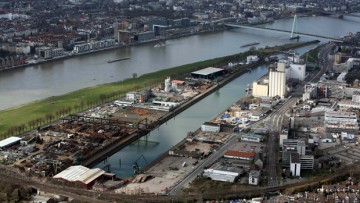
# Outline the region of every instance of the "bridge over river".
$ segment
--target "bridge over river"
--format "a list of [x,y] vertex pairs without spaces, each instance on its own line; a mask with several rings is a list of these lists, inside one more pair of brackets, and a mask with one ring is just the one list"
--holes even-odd
[[[291,31],[285,30],[273,28],[263,27],[257,27],[253,26],[236,24],[230,23],[226,23],[225,26],[235,28],[243,28],[257,30],[265,31],[269,31],[281,33],[286,33],[290,34],[293,32]],[[297,35],[304,36],[309,36],[318,38],[325,39],[336,42],[343,42],[343,40],[339,38],[336,38],[327,36],[323,36],[315,34],[299,32],[296,32]]]

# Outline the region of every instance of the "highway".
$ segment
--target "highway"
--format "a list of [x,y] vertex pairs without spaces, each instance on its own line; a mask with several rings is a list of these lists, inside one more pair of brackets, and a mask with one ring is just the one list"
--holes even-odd
[[179,184],[175,186],[170,190],[168,194],[171,195],[175,195],[179,189],[181,189],[188,184],[196,177],[203,172],[204,168],[205,167],[213,163],[217,160],[222,157],[225,152],[229,147],[237,142],[239,137],[239,134],[233,134],[232,138],[222,146],[221,145],[220,149],[213,153],[204,161],[200,163],[199,164],[195,169],[182,180]]

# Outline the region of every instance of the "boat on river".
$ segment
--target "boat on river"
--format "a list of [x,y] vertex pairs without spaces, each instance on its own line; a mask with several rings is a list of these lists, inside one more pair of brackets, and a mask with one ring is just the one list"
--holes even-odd
[[252,43],[248,43],[240,46],[241,48],[251,46],[261,44],[258,42],[254,42]]
[[165,41],[163,41],[153,46],[156,48],[167,46],[166,45]]
[[113,63],[114,62],[126,60],[130,59],[130,57],[125,57],[127,58],[122,58],[113,60],[109,60],[106,62],[110,63]]

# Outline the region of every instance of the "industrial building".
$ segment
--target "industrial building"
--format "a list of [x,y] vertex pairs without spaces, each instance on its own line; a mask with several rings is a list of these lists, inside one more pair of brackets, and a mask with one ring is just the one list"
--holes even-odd
[[257,55],[250,55],[248,56],[247,57],[247,62],[246,63],[248,64],[256,62],[260,59],[259,58]]
[[244,160],[248,160],[250,161],[255,159],[256,153],[254,152],[250,152],[234,151],[230,150],[228,151],[224,154],[225,159],[226,158],[239,159]]
[[253,84],[252,95],[255,97],[267,97],[269,93],[269,80],[268,76],[264,77],[263,77],[258,80],[254,81]]
[[142,103],[146,102],[150,95],[150,92],[146,90],[139,92],[128,92],[126,95],[126,100],[132,102],[138,103]]
[[283,63],[278,63],[278,65],[276,69],[273,67],[270,68],[269,73],[269,97],[273,97],[278,96],[282,98],[285,96],[286,92],[286,81],[285,64]]
[[210,79],[215,79],[220,76],[226,73],[226,71],[225,70],[220,68],[209,67],[191,73],[191,76],[195,78]]
[[260,176],[260,171],[255,170],[251,170],[249,174],[249,184],[252,185],[258,185],[260,181],[259,182]]
[[259,142],[263,141],[263,137],[262,135],[254,134],[244,134],[243,136],[242,134],[240,138],[242,142],[243,141],[254,142]]
[[305,78],[306,68],[306,64],[297,64],[293,63],[291,64],[290,65],[289,70],[290,72],[289,77],[293,79],[298,79],[296,80],[303,81]]
[[209,168],[204,170],[203,176],[211,178],[211,179],[216,181],[231,182],[235,182],[240,176],[244,172],[243,169],[241,169],[237,167],[226,166],[222,165],[219,161]]
[[201,131],[206,132],[213,132],[218,133],[220,132],[220,128],[221,128],[220,124],[210,122],[206,122],[202,124],[201,127]]
[[20,144],[20,140],[23,138],[17,137],[11,136],[13,137],[10,137],[6,139],[0,141],[0,149],[3,150],[9,147]]
[[88,168],[80,165],[75,165],[77,166],[71,166],[63,171],[54,176],[53,178],[67,183],[70,184],[74,184],[74,185],[82,188],[89,189],[94,185],[96,181],[102,179],[102,177],[105,173],[105,171],[99,168],[91,169]]
[[316,99],[317,97],[317,84],[311,83],[309,83],[304,86],[303,101],[306,101],[312,99]]
[[359,127],[356,114],[351,112],[334,111],[332,112],[325,112],[324,125],[327,131],[329,132],[333,132],[337,131],[342,132],[342,131],[347,132],[357,132],[359,129]]

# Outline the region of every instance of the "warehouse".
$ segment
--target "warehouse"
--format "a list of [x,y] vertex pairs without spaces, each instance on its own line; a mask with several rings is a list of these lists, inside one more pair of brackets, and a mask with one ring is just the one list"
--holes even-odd
[[220,131],[220,124],[210,122],[206,122],[202,124],[201,127],[201,131],[206,132],[212,132],[219,133]]
[[230,182],[235,182],[244,172],[244,170],[239,168],[230,166],[226,166],[219,162],[216,162],[211,168],[207,169],[205,169],[203,175],[212,179],[213,180],[217,181]]
[[256,155],[256,153],[254,152],[248,152],[236,151],[232,151],[230,150],[228,151],[224,154],[225,159],[226,158],[238,159],[245,160],[254,160]]
[[215,79],[220,76],[224,74],[225,74],[226,71],[225,70],[220,68],[208,67],[209,68],[202,69],[191,73],[191,76],[194,78],[211,79]]
[[20,141],[22,138],[11,136],[13,137],[10,137],[1,141],[0,142],[0,150],[3,150],[14,145],[16,145],[20,144]]
[[94,184],[97,180],[101,180],[103,175],[105,171],[98,168],[92,169],[79,165],[75,165],[77,166],[71,166],[53,177],[55,179],[57,179],[61,181],[66,182],[85,189],[91,189]]
[[254,134],[242,134],[240,140],[241,138],[241,141],[255,142],[259,142],[263,141],[263,137],[262,135]]

